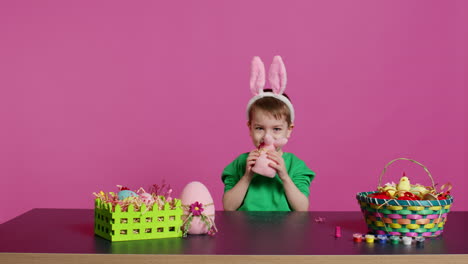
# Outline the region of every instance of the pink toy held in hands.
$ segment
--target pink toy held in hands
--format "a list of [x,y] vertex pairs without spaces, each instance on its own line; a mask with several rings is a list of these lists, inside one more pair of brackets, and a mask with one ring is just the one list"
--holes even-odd
[[271,150],[276,150],[280,148],[286,144],[288,140],[285,138],[281,138],[276,140],[275,141],[271,135],[267,134],[264,139],[264,142],[260,145],[258,150],[260,154],[259,158],[257,159],[255,164],[252,168],[252,171],[256,173],[267,177],[274,178],[276,174],[276,170],[269,166],[269,163],[274,162],[268,158],[266,153]]

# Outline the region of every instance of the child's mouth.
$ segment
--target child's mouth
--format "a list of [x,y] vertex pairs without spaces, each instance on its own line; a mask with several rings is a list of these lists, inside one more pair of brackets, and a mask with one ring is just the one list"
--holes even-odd
[[258,149],[260,149],[264,147],[265,145],[265,143],[263,142],[259,144]]

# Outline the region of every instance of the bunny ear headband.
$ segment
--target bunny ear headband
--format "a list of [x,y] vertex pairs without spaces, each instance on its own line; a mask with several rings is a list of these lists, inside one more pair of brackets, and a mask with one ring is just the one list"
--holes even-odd
[[250,87],[251,91],[254,96],[249,100],[247,107],[247,114],[248,116],[251,105],[257,100],[264,97],[273,97],[285,103],[290,110],[291,116],[291,121],[294,121],[294,109],[289,99],[284,96],[283,93],[285,91],[286,87],[287,78],[286,71],[284,64],[280,56],[275,56],[269,70],[269,82],[273,91],[274,92],[265,92],[263,91],[265,84],[265,68],[263,63],[259,57],[255,56],[252,61],[251,70],[250,83]]

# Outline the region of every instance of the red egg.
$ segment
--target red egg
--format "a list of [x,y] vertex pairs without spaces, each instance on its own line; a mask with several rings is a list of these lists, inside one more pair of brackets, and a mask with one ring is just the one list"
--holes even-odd
[[393,199],[385,193],[371,193],[373,194],[369,194],[368,197],[379,199]]

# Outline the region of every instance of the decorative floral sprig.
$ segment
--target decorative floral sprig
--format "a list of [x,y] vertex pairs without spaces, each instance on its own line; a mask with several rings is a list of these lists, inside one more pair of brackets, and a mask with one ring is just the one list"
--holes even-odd
[[155,184],[152,185],[149,190],[152,193],[156,196],[162,196],[166,198],[166,201],[170,202],[172,200],[171,196],[172,192],[172,190],[171,186],[165,183],[165,181],[163,181],[161,185]]
[[[187,210],[189,214],[188,215],[183,223],[183,237],[186,237],[191,226],[192,220],[193,222],[194,217],[200,217],[200,218],[207,228],[208,230],[207,234],[211,236],[216,235],[214,234],[218,231],[214,222],[212,218],[209,216],[203,213],[204,209],[203,204],[197,201],[189,205],[183,205],[183,207]],[[209,206],[213,205],[213,203],[205,205],[205,206]]]
[[438,195],[438,200],[447,199],[450,194],[450,190],[451,190],[453,186],[452,185],[449,181],[448,183],[444,184],[440,187],[440,193]]
[[200,216],[204,210],[203,205],[201,203],[197,202],[196,202],[192,204],[191,203],[189,210],[189,212],[193,214],[195,216]]

